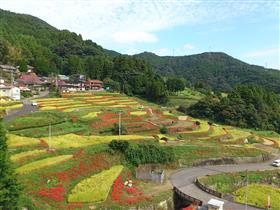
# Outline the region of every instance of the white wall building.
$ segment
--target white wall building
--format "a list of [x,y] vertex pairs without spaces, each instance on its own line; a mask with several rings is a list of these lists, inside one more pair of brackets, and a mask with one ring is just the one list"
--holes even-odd
[[20,100],[21,98],[20,88],[16,87],[12,87],[5,84],[4,81],[5,80],[0,79],[0,98],[8,97],[9,98],[13,100]]

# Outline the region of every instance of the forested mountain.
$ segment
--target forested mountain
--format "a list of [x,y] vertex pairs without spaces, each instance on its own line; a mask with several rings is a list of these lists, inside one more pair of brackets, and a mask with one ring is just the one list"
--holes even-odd
[[26,64],[32,65],[37,69],[37,73],[41,75],[48,75],[51,73],[57,73],[69,75],[79,73],[85,74],[89,78],[106,80],[118,88],[122,88],[126,93],[142,95],[151,98],[158,98],[163,101],[166,87],[162,78],[152,72],[156,72],[164,76],[181,77],[185,78],[188,84],[193,85],[199,84],[200,89],[202,87],[225,92],[232,91],[237,84],[257,84],[261,86],[274,91],[280,93],[280,71],[247,64],[231,57],[223,53],[204,53],[196,55],[184,56],[158,56],[154,54],[145,52],[134,56],[121,55],[117,52],[105,49],[90,40],[83,40],[82,36],[67,30],[59,30],[51,26],[45,22],[33,16],[13,13],[8,11],[0,10],[0,63],[5,64],[19,65],[23,71],[26,70]]
[[135,57],[144,59],[150,63],[155,71],[166,76],[179,76],[185,78],[190,84],[194,85],[199,82],[203,83],[205,88],[210,88],[216,90],[225,92],[233,90],[237,84],[242,84],[246,85],[251,84],[258,85],[274,91],[280,94],[280,71],[271,69],[266,69],[262,67],[254,65],[250,65],[234,58],[224,53],[216,52],[207,53],[185,56],[158,56],[152,53],[146,52],[135,55]]

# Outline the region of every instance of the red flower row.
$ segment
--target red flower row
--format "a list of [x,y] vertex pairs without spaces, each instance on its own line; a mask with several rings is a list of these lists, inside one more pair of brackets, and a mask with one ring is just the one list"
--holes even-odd
[[55,187],[51,188],[47,188],[39,190],[38,194],[41,196],[46,197],[58,202],[62,202],[64,200],[64,196],[65,190],[62,184],[60,184]]

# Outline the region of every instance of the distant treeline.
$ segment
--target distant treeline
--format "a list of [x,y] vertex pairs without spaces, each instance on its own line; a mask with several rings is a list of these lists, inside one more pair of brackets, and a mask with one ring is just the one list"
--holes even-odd
[[245,128],[252,128],[266,130],[273,130],[280,133],[280,96],[272,92],[257,86],[238,86],[227,96],[210,94],[202,100],[188,108],[180,107],[180,110],[183,111],[192,116],[200,118],[206,118],[210,120],[222,123],[240,127]]

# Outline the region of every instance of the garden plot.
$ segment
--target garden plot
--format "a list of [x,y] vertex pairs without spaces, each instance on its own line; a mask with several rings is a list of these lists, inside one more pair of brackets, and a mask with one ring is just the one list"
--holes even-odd
[[123,169],[123,166],[119,165],[118,165],[106,170],[102,171],[102,172],[92,176],[92,177],[86,179],[77,184],[71,191],[71,192],[68,197],[68,201],[71,202],[98,202],[106,200],[107,197],[115,179],[117,178]]

